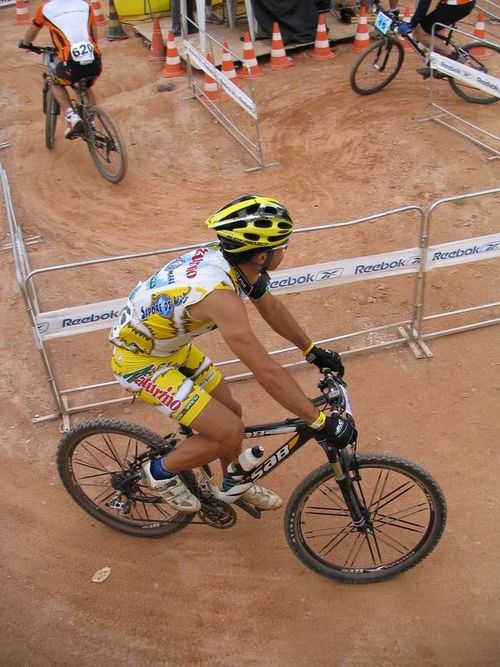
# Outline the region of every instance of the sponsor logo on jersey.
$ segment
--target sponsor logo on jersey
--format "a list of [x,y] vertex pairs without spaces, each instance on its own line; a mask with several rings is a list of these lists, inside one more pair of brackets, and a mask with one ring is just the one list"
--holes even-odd
[[144,320],[152,315],[159,315],[166,318],[170,317],[173,312],[174,304],[171,298],[167,295],[159,295],[153,297],[152,305],[146,308],[141,307],[141,319]]
[[205,254],[209,252],[209,248],[198,248],[194,253],[188,266],[186,270],[186,276],[191,279],[196,277],[198,270],[199,265],[202,261]]
[[179,257],[175,259],[166,264],[164,268],[168,271],[173,271],[181,266],[185,263],[185,261],[183,257]]
[[181,408],[182,402],[175,398],[175,394],[173,393],[173,387],[171,386],[166,389],[162,389],[158,386],[148,377],[143,376],[135,380],[135,384],[142,388],[156,398],[161,403],[167,407],[173,412]]

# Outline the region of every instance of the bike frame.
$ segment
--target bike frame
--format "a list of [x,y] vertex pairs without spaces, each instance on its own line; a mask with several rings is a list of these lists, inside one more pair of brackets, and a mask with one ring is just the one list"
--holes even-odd
[[[243,475],[237,484],[255,483],[274,470],[309,441],[314,439],[310,429],[305,421],[299,418],[291,418],[280,421],[247,426],[244,432],[244,440],[255,438],[263,438],[285,433],[293,434],[286,442],[277,447],[263,462]],[[365,507],[358,497],[352,484],[349,472],[351,459],[355,457],[355,444],[353,448],[353,455],[348,454],[347,448],[339,450],[327,442],[317,442],[324,451],[331,466],[337,483],[356,527],[370,530]],[[243,509],[256,518],[260,517],[260,512],[240,499],[233,503]],[[207,482],[211,482],[214,477],[209,464],[198,467]],[[322,395],[312,400],[314,404],[320,407],[330,403],[326,395]],[[188,437],[193,433],[188,429],[183,430]]]
[[[420,56],[425,63],[426,60],[427,51],[420,47],[418,43],[409,35],[400,35],[394,30],[400,22],[399,17],[399,10],[395,10],[398,12],[396,16],[391,10],[387,10],[393,15],[393,22],[389,30],[391,31],[391,35],[383,35],[383,40],[391,39],[395,42],[398,37],[405,39],[415,50]],[[436,34],[435,36],[442,40],[445,44],[450,46],[457,51],[460,51],[460,46],[454,43],[451,38],[452,32],[454,25],[452,25],[446,37]],[[383,8],[380,2],[374,2],[374,5],[378,11],[386,12]]]

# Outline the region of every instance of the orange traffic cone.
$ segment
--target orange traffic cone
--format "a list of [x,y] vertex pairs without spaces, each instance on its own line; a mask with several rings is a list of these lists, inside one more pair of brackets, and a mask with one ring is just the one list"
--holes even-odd
[[260,77],[264,74],[263,70],[258,63],[255,54],[255,53],[248,30],[244,32],[243,55],[243,66],[238,76],[244,79]]
[[165,65],[161,73],[164,78],[172,78],[186,75],[185,69],[183,66],[177,49],[174,35],[172,31],[169,31],[167,37],[167,45]]
[[[403,47],[406,52],[416,53],[415,49],[411,45],[407,40],[400,36],[398,36],[398,39],[401,43]],[[412,22],[411,21],[410,9],[408,6],[404,6],[403,22],[408,23]]]
[[[215,103],[223,102],[223,95],[216,80],[209,74],[205,73],[204,76],[204,93],[208,99]],[[205,56],[209,62],[213,64],[213,59],[210,53]]]
[[222,60],[222,64],[221,71],[236,85],[240,85],[237,75],[233,60],[232,59],[227,42],[224,42],[223,47]]
[[166,57],[166,49],[164,43],[158,16],[153,19],[153,28],[150,51],[148,58],[149,62],[154,62],[165,61]]
[[16,5],[15,24],[20,25],[29,24],[31,20],[24,0],[16,0]]
[[92,11],[98,26],[107,24],[107,20],[104,11],[101,7],[99,0],[91,0],[91,11]]
[[312,58],[319,61],[329,59],[336,57],[336,53],[330,49],[327,30],[325,21],[324,14],[319,14],[315,41]]
[[[474,37],[480,39],[485,39],[486,37],[484,17],[483,13],[479,12],[477,16],[477,19],[473,34]],[[489,56],[489,52],[483,46],[479,46],[470,50],[470,54],[476,58],[480,60],[485,59]]]
[[273,30],[271,46],[271,56],[269,64],[271,69],[282,69],[290,67],[294,65],[294,63],[292,59],[286,55],[278,23],[274,21],[273,26]]
[[366,8],[361,6],[359,13],[359,22],[356,31],[352,49],[353,53],[363,53],[370,44],[370,39],[368,26]]

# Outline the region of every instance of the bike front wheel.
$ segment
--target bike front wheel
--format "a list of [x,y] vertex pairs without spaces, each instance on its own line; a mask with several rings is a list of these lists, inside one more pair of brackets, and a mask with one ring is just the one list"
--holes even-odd
[[325,464],[308,475],[297,488],[290,499],[285,514],[285,531],[289,547],[306,566],[322,575],[347,583],[367,583],[380,581],[408,570],[424,559],[434,548],[442,535],[446,521],[446,504],[444,496],[436,481],[418,465],[400,458],[383,454],[369,454],[358,457],[359,480],[352,480],[354,490],[370,515],[371,531],[363,531],[356,528],[334,477],[330,464]]
[[404,49],[400,42],[393,39],[388,38],[377,41],[364,52],[360,56],[354,64],[350,76],[350,84],[353,91],[360,95],[369,95],[380,91],[392,81],[401,69],[404,57]]
[[[87,119],[85,126],[85,139],[92,159],[100,175],[111,183],[119,183],[124,177],[127,170],[128,161],[124,142],[117,126],[107,113],[98,107],[90,107],[86,115]],[[88,121],[89,117],[95,122],[96,130],[94,131]]]
[[[176,532],[190,523],[194,515],[173,510],[165,503],[157,493],[144,485],[139,475],[142,465],[150,456],[165,449],[166,441],[144,427],[117,420],[97,418],[78,425],[65,434],[58,446],[56,458],[59,475],[65,488],[78,505],[96,519],[113,528],[135,536],[148,537],[157,537]],[[192,490],[197,487],[194,476],[190,471],[179,474]]]
[[59,113],[59,105],[55,98],[51,89],[49,89],[46,96],[45,123],[45,141],[47,149],[52,149],[55,141],[55,132],[57,120],[57,116]]
[[[465,65],[476,70],[482,74],[490,75],[498,80],[500,77],[500,47],[480,42],[474,42],[460,47],[462,51],[467,53]],[[471,83],[450,77],[448,80],[453,91],[460,97],[471,103],[488,105],[499,101],[499,97],[490,93],[486,90],[482,90],[475,87]]]

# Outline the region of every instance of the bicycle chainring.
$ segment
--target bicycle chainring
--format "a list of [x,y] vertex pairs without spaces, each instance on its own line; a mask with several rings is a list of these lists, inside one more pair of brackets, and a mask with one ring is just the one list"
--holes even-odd
[[203,499],[201,508],[198,513],[198,515],[202,522],[212,527],[220,529],[224,529],[232,527],[237,522],[237,516],[235,510],[228,504],[214,498]]

